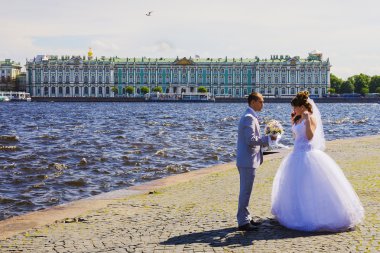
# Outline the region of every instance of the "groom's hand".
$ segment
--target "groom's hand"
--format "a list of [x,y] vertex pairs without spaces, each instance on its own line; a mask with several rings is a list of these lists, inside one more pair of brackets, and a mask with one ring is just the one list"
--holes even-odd
[[270,135],[271,140],[273,141],[277,140],[277,136]]

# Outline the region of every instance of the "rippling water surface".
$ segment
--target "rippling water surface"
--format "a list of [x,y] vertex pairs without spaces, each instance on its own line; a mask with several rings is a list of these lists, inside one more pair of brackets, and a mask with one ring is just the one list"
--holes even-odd
[[[0,103],[0,219],[86,197],[167,176],[234,160],[238,121],[246,106],[246,104],[200,103]],[[330,140],[340,138],[379,134],[380,104],[319,104],[324,123],[326,139]],[[260,116],[262,120],[275,118],[281,121],[286,131],[281,143],[292,145],[292,136],[289,122],[290,104],[265,104]]]

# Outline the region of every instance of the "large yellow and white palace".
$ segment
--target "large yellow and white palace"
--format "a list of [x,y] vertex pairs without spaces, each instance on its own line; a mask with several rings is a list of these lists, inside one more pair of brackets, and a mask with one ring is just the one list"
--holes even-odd
[[120,58],[116,57],[108,58],[104,57],[94,58],[91,48],[87,57],[73,56],[38,56],[26,62],[27,78],[27,90],[32,96],[53,97],[109,97],[126,95],[126,86],[132,86],[134,91],[134,97],[142,94],[141,89],[144,85],[151,90],[155,87],[160,86],[164,93],[170,93],[197,92],[198,86],[203,86],[216,97],[243,97],[253,91],[257,91],[267,96],[281,97],[295,95],[298,91],[307,89],[313,96],[322,96],[327,93],[330,86],[330,64],[329,59],[323,60],[321,51],[313,51],[305,58],[273,55],[268,59],[226,58],[202,58],[196,57],[169,59],[171,58]]

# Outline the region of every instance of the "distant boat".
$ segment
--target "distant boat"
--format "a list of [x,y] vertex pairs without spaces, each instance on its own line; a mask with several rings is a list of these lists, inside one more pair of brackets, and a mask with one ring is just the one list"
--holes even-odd
[[9,102],[10,101],[9,97],[0,95],[0,102]]
[[179,101],[188,102],[215,102],[215,98],[210,95],[212,94],[208,93],[164,93],[156,92],[154,93],[149,93],[145,95],[145,100],[147,101],[168,102],[181,102]]
[[0,101],[5,102],[10,102],[8,101],[14,102],[23,101],[30,102],[31,100],[30,94],[25,92],[16,92],[10,91],[4,92],[6,91],[0,91]]

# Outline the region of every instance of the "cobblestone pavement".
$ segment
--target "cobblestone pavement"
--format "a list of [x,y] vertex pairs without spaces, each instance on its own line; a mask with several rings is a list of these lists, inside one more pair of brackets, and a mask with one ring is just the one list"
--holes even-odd
[[353,231],[338,233],[308,233],[289,230],[276,223],[270,216],[270,199],[272,180],[281,160],[280,158],[267,160],[257,172],[250,208],[254,215],[264,218],[264,223],[258,227],[257,231],[245,233],[236,230],[235,214],[237,206],[238,174],[235,168],[211,174],[198,179],[161,188],[149,193],[132,196],[113,202],[105,208],[87,213],[74,219],[65,219],[52,224],[27,231],[0,242],[0,252],[202,252],[380,252],[380,234],[379,223],[380,197],[379,193],[380,179],[379,169],[380,165],[380,136],[374,136],[329,142],[327,153],[334,158],[344,171],[356,190],[366,210],[366,220]]

